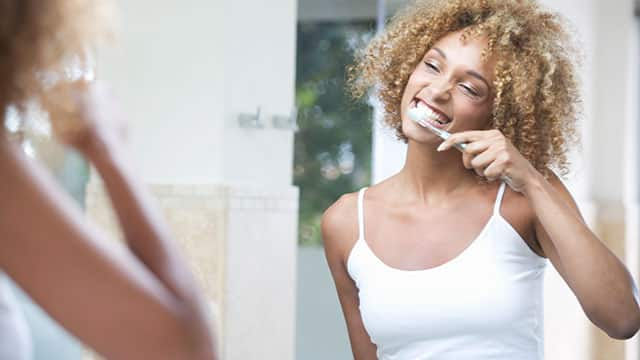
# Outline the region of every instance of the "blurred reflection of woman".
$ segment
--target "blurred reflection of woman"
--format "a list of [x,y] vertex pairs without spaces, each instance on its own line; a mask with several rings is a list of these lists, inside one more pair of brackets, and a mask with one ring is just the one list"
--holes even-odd
[[83,0],[8,0],[0,2],[0,107],[25,107],[31,101],[38,101],[47,107],[57,134],[62,141],[72,146],[88,159],[100,174],[107,189],[130,251],[119,251],[107,246],[104,232],[87,222],[79,209],[43,169],[25,157],[19,147],[10,141],[1,125],[0,142],[0,267],[58,322],[84,342],[109,359],[214,359],[214,344],[202,295],[164,224],[143,188],[135,180],[127,165],[123,148],[113,129],[117,114],[104,86],[83,83],[67,84],[54,82],[71,59],[79,59],[97,34],[101,33],[101,6],[107,2]]

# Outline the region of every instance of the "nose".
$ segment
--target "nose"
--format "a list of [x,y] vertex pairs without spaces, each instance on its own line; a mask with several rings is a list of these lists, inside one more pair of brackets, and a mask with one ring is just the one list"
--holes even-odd
[[446,101],[450,99],[451,95],[450,91],[452,86],[448,80],[444,79],[440,79],[439,81],[435,81],[430,84],[426,89],[429,100],[436,102],[437,101]]

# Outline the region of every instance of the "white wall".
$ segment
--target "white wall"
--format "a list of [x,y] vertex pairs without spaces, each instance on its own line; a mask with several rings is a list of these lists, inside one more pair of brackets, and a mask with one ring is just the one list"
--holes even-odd
[[[290,115],[294,105],[295,51],[295,28],[296,0],[285,0],[275,3],[261,0],[225,1],[186,0],[180,1],[120,1],[121,18],[121,34],[115,47],[105,50],[99,61],[98,76],[109,79],[131,120],[131,138],[135,160],[146,181],[154,183],[203,183],[222,182],[253,185],[257,187],[288,186],[291,182],[293,137],[291,130],[278,130],[269,125],[271,115]],[[262,130],[240,129],[237,120],[239,113],[253,113],[261,106],[267,128]]]
[[113,85],[130,120],[132,146],[136,161],[145,179],[150,182],[208,182],[222,179],[222,132],[224,111],[223,100],[224,69],[221,55],[224,34],[212,25],[223,21],[222,3],[217,1],[188,0],[180,2],[139,0],[135,1],[120,1],[121,33],[115,46],[105,50],[98,68],[98,77],[107,78]]
[[[223,90],[225,109],[225,150],[224,173],[226,182],[260,187],[289,185],[292,180],[293,156],[293,132],[289,130],[273,129],[272,115],[289,116],[294,108],[295,84],[296,19],[297,9],[295,0],[281,0],[276,2],[265,0],[235,0],[225,2],[225,22],[215,30],[225,35],[224,60],[225,78]],[[252,130],[237,128],[237,114],[242,113],[255,113],[259,106],[267,129],[261,130]]]

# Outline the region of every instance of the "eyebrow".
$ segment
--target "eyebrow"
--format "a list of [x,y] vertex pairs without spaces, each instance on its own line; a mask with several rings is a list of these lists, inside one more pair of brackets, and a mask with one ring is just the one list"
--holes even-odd
[[[469,70],[465,72],[471,76],[476,78],[484,82],[487,87],[490,88],[489,82],[480,74],[477,72],[473,70]],[[439,55],[443,57],[446,61],[447,57],[446,54],[440,49],[436,47],[433,47],[432,50],[434,50],[439,53]]]

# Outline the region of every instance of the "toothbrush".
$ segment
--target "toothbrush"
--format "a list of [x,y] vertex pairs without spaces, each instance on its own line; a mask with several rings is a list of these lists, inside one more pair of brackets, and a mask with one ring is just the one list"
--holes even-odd
[[[430,109],[424,108],[416,108],[409,109],[408,114],[410,119],[423,127],[429,130],[437,136],[443,140],[447,140],[451,134],[444,130],[437,128],[425,120],[430,117],[436,117]],[[453,146],[459,150],[463,153],[466,147],[466,143],[455,143]]]
[[[408,114],[410,119],[423,127],[429,130],[437,136],[443,140],[447,140],[451,135],[450,133],[444,130],[438,128],[432,125],[426,121],[427,118],[437,116],[430,109],[426,108],[416,108],[409,109]],[[467,143],[455,143],[453,146],[457,149],[462,152],[466,149]],[[503,181],[512,188],[513,188],[511,179],[507,176],[502,176],[501,179]]]

